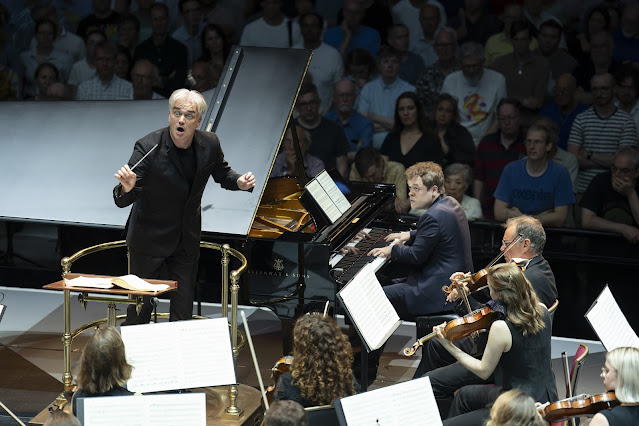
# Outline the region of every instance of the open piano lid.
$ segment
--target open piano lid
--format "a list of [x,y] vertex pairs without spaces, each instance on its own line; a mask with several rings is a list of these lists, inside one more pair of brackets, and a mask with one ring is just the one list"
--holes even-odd
[[270,173],[311,57],[311,50],[246,47],[233,47],[223,74],[201,125],[202,129],[215,132],[219,137],[226,159],[231,167],[240,174],[251,170],[256,177],[256,185],[252,193],[241,191],[227,191],[214,184],[207,185],[202,201],[202,231],[226,234],[247,235],[252,225]]

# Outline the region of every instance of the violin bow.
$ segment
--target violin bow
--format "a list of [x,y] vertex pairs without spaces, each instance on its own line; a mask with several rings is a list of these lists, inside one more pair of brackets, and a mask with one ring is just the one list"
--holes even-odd
[[255,352],[251,335],[247,320],[244,311],[240,311],[246,333],[253,361],[261,391],[264,404],[266,410],[268,411],[269,407],[269,403],[267,397],[258,363]]

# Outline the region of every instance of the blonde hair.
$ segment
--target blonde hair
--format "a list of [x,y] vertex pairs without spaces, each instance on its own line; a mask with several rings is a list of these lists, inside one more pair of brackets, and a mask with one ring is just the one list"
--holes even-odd
[[182,88],[174,91],[171,95],[169,99],[169,111],[171,111],[178,102],[184,102],[195,105],[195,110],[198,118],[202,118],[207,108],[206,102],[204,98],[198,91],[194,90],[190,90]]
[[623,403],[639,403],[639,349],[631,347],[619,347],[607,353],[606,358],[609,363],[617,372],[617,385],[615,391],[616,398]]
[[495,402],[490,411],[490,418],[485,424],[485,426],[543,426],[547,424],[538,413],[533,399],[520,389],[513,389],[501,394]]
[[407,181],[416,177],[420,177],[424,185],[427,189],[437,186],[438,192],[442,193],[444,186],[444,174],[440,165],[433,162],[419,162],[409,167],[405,173]]
[[498,299],[507,306],[507,312],[506,317],[511,323],[520,327],[524,336],[529,333],[536,334],[543,329],[545,325],[542,314],[543,310],[538,297],[533,289],[531,284],[518,266],[512,263],[494,265],[488,272],[488,281],[489,285],[494,291],[499,293]]

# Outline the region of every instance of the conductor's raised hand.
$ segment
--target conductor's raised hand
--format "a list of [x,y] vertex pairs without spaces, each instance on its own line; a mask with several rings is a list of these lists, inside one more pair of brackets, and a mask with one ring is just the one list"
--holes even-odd
[[250,171],[240,176],[237,180],[237,184],[240,190],[248,190],[254,187],[255,185],[255,178],[253,174]]
[[137,177],[135,173],[130,169],[128,165],[125,164],[122,168],[117,171],[114,176],[120,183],[122,185],[122,189],[121,193],[127,193],[131,191],[135,186]]

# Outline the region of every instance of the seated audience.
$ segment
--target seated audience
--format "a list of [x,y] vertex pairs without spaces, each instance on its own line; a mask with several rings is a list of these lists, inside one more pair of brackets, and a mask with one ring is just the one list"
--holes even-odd
[[98,30],[102,32],[111,40],[116,40],[118,27],[121,19],[121,14],[111,8],[111,2],[105,1],[91,1],[93,12],[79,21],[76,32],[76,34],[83,38],[92,30]]
[[460,69],[456,54],[458,45],[456,37],[456,33],[451,27],[440,27],[436,33],[434,39],[434,48],[437,55],[438,59],[432,66],[425,68],[416,83],[417,94],[424,107],[424,111],[428,119],[432,119],[434,115],[435,103],[435,98],[440,92],[444,78],[451,73]]
[[69,93],[67,86],[62,83],[56,82],[50,85],[47,89],[46,100],[53,101],[70,100]]
[[424,63],[421,57],[417,54],[408,50],[409,46],[409,29],[403,24],[399,23],[394,25],[388,29],[387,44],[395,49],[398,53],[400,61],[399,77],[410,84],[414,84],[424,69]]
[[410,202],[407,196],[407,184],[404,166],[400,163],[393,161],[386,161],[376,149],[372,147],[366,147],[359,150],[355,156],[353,165],[351,167],[349,181],[361,181],[373,183],[382,183],[395,185],[396,191],[396,196],[394,202],[395,211],[401,214],[407,214],[410,208]]
[[611,28],[610,16],[607,8],[601,4],[595,4],[589,7],[582,16],[579,31],[574,38],[570,37],[568,46],[571,53],[579,63],[584,63],[588,61],[591,50],[592,36],[599,32],[609,32]]
[[438,7],[431,3],[427,3],[422,5],[419,12],[419,19],[420,23],[419,36],[415,43],[411,44],[410,50],[420,56],[425,66],[432,66],[438,59],[433,46],[435,33],[439,27],[441,20],[441,13]]
[[559,140],[557,144],[561,149],[567,149],[568,141],[572,124],[576,116],[587,109],[587,105],[580,102],[576,96],[576,80],[571,74],[562,74],[557,80],[554,89],[554,102],[544,107],[539,115],[551,118],[559,127]]
[[614,104],[613,88],[615,81],[611,74],[593,75],[591,86],[596,99],[593,106],[575,117],[569,138],[567,150],[577,157],[580,168],[575,193],[583,193],[594,176],[605,171],[612,165],[614,154],[621,146],[628,145],[637,146],[637,133],[634,123],[628,114],[617,108]]
[[547,88],[545,104],[550,103],[550,100],[554,93],[554,89],[558,78],[562,75],[567,74],[571,74],[577,65],[577,61],[566,51],[560,47],[560,43],[563,31],[561,24],[554,20],[550,19],[541,24],[538,36],[539,44],[538,52],[545,58],[549,66],[550,74]]
[[[282,143],[282,151],[276,158],[270,175],[271,177],[290,176],[300,177],[296,166],[297,162],[297,158],[294,146],[294,141],[292,133],[292,126],[286,130]],[[308,152],[312,144],[311,137],[308,131],[300,126],[296,126],[296,132],[306,172],[309,177],[314,177],[324,169],[324,163],[318,158],[312,155]]]
[[[77,35],[68,31],[61,23],[57,7],[53,3],[42,2],[32,10],[32,17],[36,22],[42,19],[47,19],[54,23],[56,28],[55,30],[53,46],[55,50],[63,51],[72,57],[74,62],[82,60],[86,55],[85,45],[83,39]],[[31,40],[30,47],[34,47],[37,43],[36,36]]]
[[[518,3],[510,3],[505,5],[500,19],[503,25],[503,30],[499,33],[493,35],[485,42],[485,66],[490,67],[494,64],[495,60],[503,56],[513,52],[513,46],[510,40],[510,32],[513,22],[524,20],[524,11],[522,5]],[[529,50],[534,51],[538,46],[537,40],[533,38],[530,43]]]
[[462,125],[470,132],[476,145],[480,142],[481,138],[488,134],[493,127],[494,113],[500,100],[506,96],[506,81],[503,75],[495,71],[484,68],[484,51],[482,46],[475,42],[466,42],[460,48],[460,58],[461,70],[453,72],[446,77],[442,85],[441,92],[450,94],[460,100],[458,107]]
[[188,77],[191,84],[190,89],[202,93],[206,91],[214,89],[217,85],[218,81],[216,78],[215,72],[208,62],[202,61],[196,61],[192,64],[192,68]]
[[316,88],[313,84],[304,83],[301,88],[296,102],[295,109],[299,114],[295,124],[307,130],[311,136],[313,143],[310,147],[309,153],[320,159],[324,164],[327,170],[336,168],[345,179],[348,175],[348,164],[347,155],[350,149],[346,136],[342,127],[334,121],[324,118],[319,113],[320,100]]
[[589,59],[584,62],[580,62],[573,72],[577,82],[577,98],[581,101],[589,105],[595,103],[596,94],[591,89],[591,79],[595,76],[601,76],[609,73],[613,75],[619,70],[620,63],[613,61],[612,56],[614,45],[613,39],[609,32],[603,31],[592,34],[592,40]]
[[187,47],[187,63],[191,64],[200,57],[202,53],[201,38],[201,33],[205,25],[202,21],[203,16],[201,4],[200,0],[180,0],[178,4],[182,25],[175,30],[170,36]]
[[213,71],[216,83],[222,75],[223,69],[230,51],[230,45],[226,35],[221,27],[215,24],[208,24],[203,29],[201,35],[201,48],[202,54],[198,60],[201,61],[207,62]]
[[131,77],[133,93],[133,99],[137,100],[150,99],[161,99],[164,98],[153,90],[153,83],[159,79],[159,74],[156,67],[149,61],[145,59],[141,59],[136,62],[131,71]]
[[275,388],[274,400],[291,400],[299,403],[304,407],[333,404],[333,400],[356,394],[355,381],[351,367],[353,357],[349,340],[342,332],[332,318],[316,314],[298,317],[293,330],[293,360],[290,371],[280,375]]
[[373,121],[364,116],[354,109],[356,98],[356,85],[350,79],[342,79],[336,83],[333,93],[333,103],[334,109],[325,114],[325,118],[332,120],[339,124],[344,129],[350,148],[348,155],[349,162],[352,162],[358,150],[367,146],[371,146],[373,133]]
[[507,164],[520,158],[525,154],[526,149],[524,141],[525,137],[520,124],[519,113],[519,102],[513,99],[503,98],[497,108],[499,127],[498,131],[483,138],[477,149],[475,160],[473,190],[473,196],[481,201],[484,216],[492,219],[494,206],[494,192],[499,182],[502,172]]
[[269,410],[264,415],[262,426],[309,426],[309,420],[306,412],[300,403],[290,400],[278,400],[270,404]]
[[444,156],[442,146],[428,126],[420,103],[415,93],[411,92],[403,92],[396,101],[392,130],[385,139],[380,152],[391,160],[403,164],[406,169],[419,162],[430,161],[442,164]]
[[530,396],[520,389],[512,389],[501,394],[490,409],[490,419],[486,422],[485,426],[547,426],[547,424],[538,412],[534,400]]
[[30,99],[37,100],[47,100],[47,92],[50,85],[59,81],[59,75],[58,70],[53,64],[46,62],[39,64],[35,71],[34,76],[36,87],[36,95]]
[[578,161],[574,155],[561,148],[557,145],[559,129],[556,123],[549,118],[541,116],[535,122],[535,123],[545,128],[549,133],[550,142],[552,145],[548,154],[548,159],[564,167],[568,170],[574,190],[576,184],[579,168]]
[[459,115],[457,103],[457,99],[446,93],[443,93],[434,99],[435,108],[431,128],[438,138],[444,155],[443,164],[462,163],[473,165],[474,161],[475,147],[472,137],[466,128],[459,124]]
[[463,43],[467,41],[475,41],[484,45],[490,37],[500,31],[500,23],[498,18],[494,15],[488,13],[487,0],[467,0],[462,2],[463,6],[459,11],[456,16],[451,17],[449,25],[456,29],[459,41]]
[[610,171],[603,172],[595,176],[588,186],[580,203],[582,210],[582,226],[587,229],[611,232],[620,234],[631,243],[639,244],[639,151],[636,147],[624,146],[615,154]]
[[636,128],[639,134],[639,71],[631,65],[625,63],[620,69],[615,76],[616,84],[616,89],[615,91],[617,99],[616,105],[622,110],[630,115],[630,116],[635,123]]
[[608,410],[602,410],[595,414],[589,426],[605,426],[628,425],[635,424],[639,416],[639,376],[636,371],[639,371],[639,349],[632,347],[620,347],[610,351],[606,355],[606,360],[604,366],[601,371],[601,375],[606,392],[614,391],[616,397],[622,404]]
[[96,75],[96,62],[95,58],[96,54],[96,46],[100,43],[106,40],[106,36],[102,33],[96,30],[95,30],[88,33],[85,39],[86,52],[86,57],[82,60],[75,62],[71,68],[68,83],[71,89],[73,99],[75,95],[78,85]]
[[335,48],[344,56],[350,51],[355,48],[362,48],[367,50],[371,55],[375,56],[380,48],[381,40],[380,34],[377,30],[361,24],[365,14],[364,4],[357,0],[345,0],[342,10],[343,14],[343,20],[339,26],[329,28],[324,34],[324,42],[329,45]]
[[134,14],[125,14],[122,18],[118,27],[118,36],[117,41],[118,45],[124,47],[127,51],[130,58],[132,58],[136,48],[140,41],[140,21]]
[[392,9],[393,21],[397,23],[403,23],[409,30],[410,41],[409,46],[414,46],[422,36],[422,29],[420,19],[420,11],[421,7],[428,3],[437,6],[439,10],[439,22],[441,26],[445,26],[447,23],[446,19],[447,17],[445,7],[439,1],[433,0],[400,0],[393,5]]
[[344,60],[345,64],[345,76],[355,84],[356,93],[358,96],[364,86],[376,76],[377,70],[374,57],[366,50],[361,48],[355,48],[348,52]]
[[463,208],[469,222],[483,218],[480,201],[466,194],[466,191],[469,187],[473,179],[471,167],[467,164],[453,163],[446,167],[444,171],[445,178],[444,185],[446,195],[455,198]]
[[624,6],[619,28],[612,32],[615,48],[614,47],[613,58],[615,61],[623,63],[628,62],[632,63],[636,67],[639,63],[639,3],[633,2],[627,2]]
[[382,46],[377,56],[376,60],[380,75],[365,85],[358,97],[356,108],[361,114],[371,119],[374,123],[373,146],[379,150],[390,130],[394,127],[393,110],[394,106],[400,95],[405,92],[415,92],[415,87],[398,78],[399,68],[399,57],[395,49],[388,46]]
[[133,65],[132,58],[129,53],[128,49],[118,44],[117,49],[118,49],[115,61],[115,75],[119,77],[124,80],[131,81],[130,75],[130,71]]
[[122,100],[133,99],[133,89],[131,83],[115,75],[115,63],[117,52],[117,46],[112,41],[108,40],[100,43],[96,47],[96,75],[79,85],[76,94],[76,100]]
[[504,221],[510,218],[525,215],[536,217],[545,226],[561,227],[565,223],[570,206],[576,202],[568,169],[549,160],[548,153],[553,145],[550,139],[550,132],[540,125],[532,124],[527,132],[525,141],[527,158],[509,163],[504,169],[495,192],[494,216],[497,221]]
[[78,390],[74,393],[72,401],[74,414],[77,414],[77,408],[74,402],[79,398],[103,396],[119,396],[130,395],[134,394],[126,389],[126,382],[131,378],[132,366],[126,361],[125,347],[119,332],[113,327],[108,326],[96,329],[84,348],[80,362],[80,370],[76,377],[78,386]]
[[245,46],[272,47],[288,48],[300,42],[301,38],[300,30],[299,26],[295,20],[290,21],[282,11],[283,4],[282,0],[262,0],[258,3],[262,11],[262,16],[254,21],[247,24],[243,29],[239,44]]

